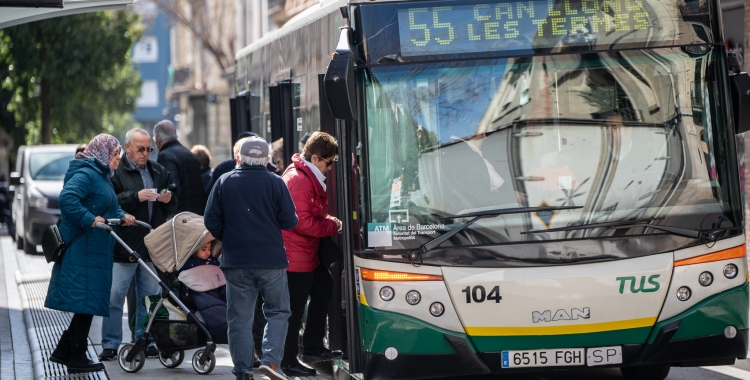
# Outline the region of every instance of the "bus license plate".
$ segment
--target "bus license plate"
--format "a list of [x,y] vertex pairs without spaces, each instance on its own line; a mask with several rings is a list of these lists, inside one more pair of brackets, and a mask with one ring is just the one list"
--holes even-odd
[[587,348],[587,365],[591,366],[618,364],[622,364],[622,346],[610,346],[608,347]]
[[521,351],[502,351],[502,368],[536,367],[557,366],[580,366],[585,365],[586,356],[584,348],[568,348],[565,349],[529,350]]

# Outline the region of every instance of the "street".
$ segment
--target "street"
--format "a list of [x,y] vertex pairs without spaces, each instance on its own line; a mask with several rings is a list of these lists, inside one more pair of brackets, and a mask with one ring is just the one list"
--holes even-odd
[[[85,378],[81,376],[65,376],[64,367],[46,361],[56,342],[50,337],[55,330],[64,326],[67,322],[66,314],[44,309],[43,304],[51,264],[46,263],[42,255],[30,256],[16,249],[13,241],[7,236],[1,236],[0,241],[0,250],[2,254],[0,262],[0,379],[64,379]],[[144,368],[136,373],[125,373],[115,361],[105,362],[106,371],[90,374],[86,379],[109,379],[113,380],[139,378],[144,379],[193,379],[206,378],[194,371],[190,363],[194,349],[185,353],[185,361],[175,369],[164,368],[157,359],[147,359]],[[750,379],[750,360],[740,360],[733,366],[702,368],[672,368],[667,380],[715,380]],[[505,380],[623,379],[618,369],[599,369],[595,370],[562,371],[540,374],[522,374],[502,378]],[[220,345],[216,352],[216,367],[208,377],[231,378],[232,362],[226,345]],[[89,355],[93,357],[99,352],[101,317],[96,317],[89,336],[90,344]],[[478,380],[493,380],[501,377],[489,375],[472,377]],[[127,313],[123,318],[123,329],[127,332]],[[324,379],[328,377],[321,375],[307,379]],[[256,371],[256,378],[266,378]],[[443,378],[457,380],[467,377]]]

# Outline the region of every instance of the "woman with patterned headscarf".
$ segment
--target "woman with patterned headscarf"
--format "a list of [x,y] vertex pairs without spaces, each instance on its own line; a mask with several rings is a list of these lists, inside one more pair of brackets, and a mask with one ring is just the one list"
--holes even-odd
[[136,218],[123,212],[119,205],[110,179],[119,165],[121,146],[114,136],[101,134],[92,139],[83,152],[77,153],[65,176],[63,189],[59,197],[61,216],[59,229],[64,241],[69,242],[78,236],[77,240],[69,244],[62,259],[54,264],[44,307],[74,313],[68,329],[64,331],[56,348],[50,357],[50,361],[66,365],[69,373],[91,372],[105,369],[101,363],[95,363],[87,358],[87,339],[94,314],[108,317],[113,260],[114,239],[103,229],[94,228],[97,222],[103,222],[109,218],[123,218],[126,226],[132,225]]

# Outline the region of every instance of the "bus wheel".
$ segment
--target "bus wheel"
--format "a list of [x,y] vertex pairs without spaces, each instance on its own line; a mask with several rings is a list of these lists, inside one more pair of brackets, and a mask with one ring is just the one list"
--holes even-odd
[[670,369],[670,365],[648,365],[644,366],[625,367],[620,368],[622,375],[627,379],[638,380],[663,380],[668,376]]

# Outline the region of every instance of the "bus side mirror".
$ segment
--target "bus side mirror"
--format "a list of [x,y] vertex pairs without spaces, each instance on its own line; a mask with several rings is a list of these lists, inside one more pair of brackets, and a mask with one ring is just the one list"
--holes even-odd
[[735,133],[738,134],[750,131],[750,75],[744,72],[729,75],[729,81],[732,101],[733,117],[735,125]]
[[324,85],[326,97],[333,117],[339,119],[356,121],[356,98],[355,91],[353,54],[349,42],[349,32],[350,28],[345,26],[341,28],[341,33],[338,45],[327,68],[324,78]]
[[729,82],[731,94],[734,124],[735,122],[735,133],[739,134],[750,130],[750,76],[745,72],[741,72],[739,62],[736,53],[731,52],[728,54],[729,78]]

